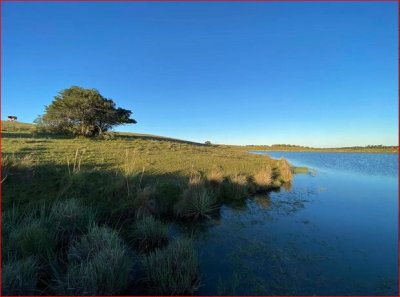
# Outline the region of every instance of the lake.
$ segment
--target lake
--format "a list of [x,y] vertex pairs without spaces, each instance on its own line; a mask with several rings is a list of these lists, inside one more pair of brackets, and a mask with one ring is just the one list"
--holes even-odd
[[398,295],[398,154],[326,153],[298,152],[252,152],[260,154],[266,154],[274,158],[286,157],[293,166],[308,166],[311,170],[310,174],[296,174],[290,187],[283,188],[279,191],[249,198],[244,205],[233,207],[222,206],[220,218],[206,224],[198,226],[196,232],[185,230],[191,233],[198,251],[202,276],[202,284],[199,295],[221,294],[226,295]]

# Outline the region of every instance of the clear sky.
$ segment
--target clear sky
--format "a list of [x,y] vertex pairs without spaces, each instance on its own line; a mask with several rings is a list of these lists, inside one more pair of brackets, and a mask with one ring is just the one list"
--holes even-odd
[[397,3],[320,3],[232,3],[172,3],[18,3],[2,2],[2,118],[16,114],[21,122],[32,122],[59,91],[74,85],[97,89],[105,96],[111,98],[121,107],[132,110],[138,124],[118,127],[116,131],[129,131],[154,134],[202,142],[209,140],[214,143],[241,144],[264,144],[285,143],[323,147],[377,144],[394,145],[398,143],[398,44]]

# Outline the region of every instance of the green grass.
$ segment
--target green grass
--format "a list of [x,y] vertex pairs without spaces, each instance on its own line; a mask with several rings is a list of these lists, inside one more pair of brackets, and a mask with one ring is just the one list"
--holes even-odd
[[54,204],[50,212],[51,221],[54,222],[52,226],[53,236],[60,247],[62,248],[69,245],[73,241],[79,238],[80,235],[87,233],[88,229],[95,221],[95,214],[92,208],[84,206],[76,199],[69,199],[64,201],[59,201]]
[[65,295],[117,295],[123,293],[127,290],[129,277],[129,273],[132,268],[132,261],[128,254],[128,250],[116,232],[108,228],[93,226],[87,235],[82,236],[80,240],[71,247],[68,253],[68,263],[66,275],[63,277],[55,280],[57,293]]
[[141,252],[145,252],[146,253],[152,251],[157,248],[161,248],[168,243],[168,226],[150,216],[146,216],[135,223],[132,228],[130,234],[132,244]]
[[2,274],[2,283],[3,295],[34,295],[39,293],[37,289],[38,277],[38,270],[39,270],[37,261],[33,257],[30,257],[19,260],[14,260],[3,265]]
[[[116,133],[107,139],[93,138],[74,138],[37,133],[31,124],[3,122],[2,147],[3,267],[9,275],[19,275],[19,279],[29,279],[24,283],[37,294],[93,294],[108,295],[127,294],[128,286],[135,286],[142,273],[146,280],[144,289],[156,294],[191,294],[197,291],[199,283],[198,263],[192,245],[187,241],[168,241],[168,223],[176,222],[196,224],[200,220],[212,218],[224,203],[244,203],[248,196],[258,190],[268,190],[273,187],[288,186],[292,177],[292,169],[286,161],[248,153],[247,147],[202,144],[151,135]],[[129,277],[135,266],[131,259],[137,250],[142,259],[143,271],[134,273],[139,278],[131,281]],[[21,283],[15,282],[2,287],[17,293]],[[10,263],[15,263],[15,270],[10,270]],[[26,273],[20,267],[26,267]]]
[[181,239],[173,242],[166,248],[161,250],[157,250],[142,259],[142,264],[145,274],[145,281],[147,284],[149,289],[149,293],[157,295],[193,295],[198,289],[200,284],[200,280],[197,256],[193,249],[192,242],[186,239]]

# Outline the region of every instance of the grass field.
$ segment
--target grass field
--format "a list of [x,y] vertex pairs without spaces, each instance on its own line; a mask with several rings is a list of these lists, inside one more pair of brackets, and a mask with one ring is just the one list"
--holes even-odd
[[[285,160],[274,160],[264,156],[249,154],[245,147],[206,145],[168,138],[140,134],[118,133],[105,139],[71,138],[37,133],[33,125],[14,122],[2,122],[2,133],[3,286],[3,294],[19,295],[23,294],[102,295],[112,295],[137,293],[146,294],[195,294],[201,282],[196,254],[189,239],[174,239],[168,235],[168,225],[174,222],[192,224],[218,216],[220,206],[224,204],[243,204],[248,196],[254,192],[277,190],[291,181],[293,169]],[[166,262],[162,269],[156,269],[159,262]]]

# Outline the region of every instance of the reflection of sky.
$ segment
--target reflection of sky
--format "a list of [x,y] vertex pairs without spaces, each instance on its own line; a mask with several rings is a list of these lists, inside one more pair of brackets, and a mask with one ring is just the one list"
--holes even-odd
[[[206,238],[200,236],[197,241],[201,259],[201,268],[205,285],[199,294],[216,294],[218,278],[225,286],[225,294],[239,294],[338,295],[368,295],[397,294],[397,179],[392,175],[381,174],[379,164],[385,165],[388,160],[398,160],[396,155],[383,156],[384,161],[369,163],[375,167],[366,171],[362,164],[363,174],[358,173],[359,168],[358,161],[342,170],[339,164],[334,170],[326,169],[331,163],[332,155],[312,153],[304,160],[300,160],[301,154],[297,153],[297,160],[288,159],[295,165],[300,166],[318,163],[316,176],[300,174],[294,177],[291,191],[284,190],[250,198],[243,209],[222,208],[220,223],[208,229]],[[378,175],[368,175],[374,168]],[[228,289],[236,286],[240,284],[233,292]]]

